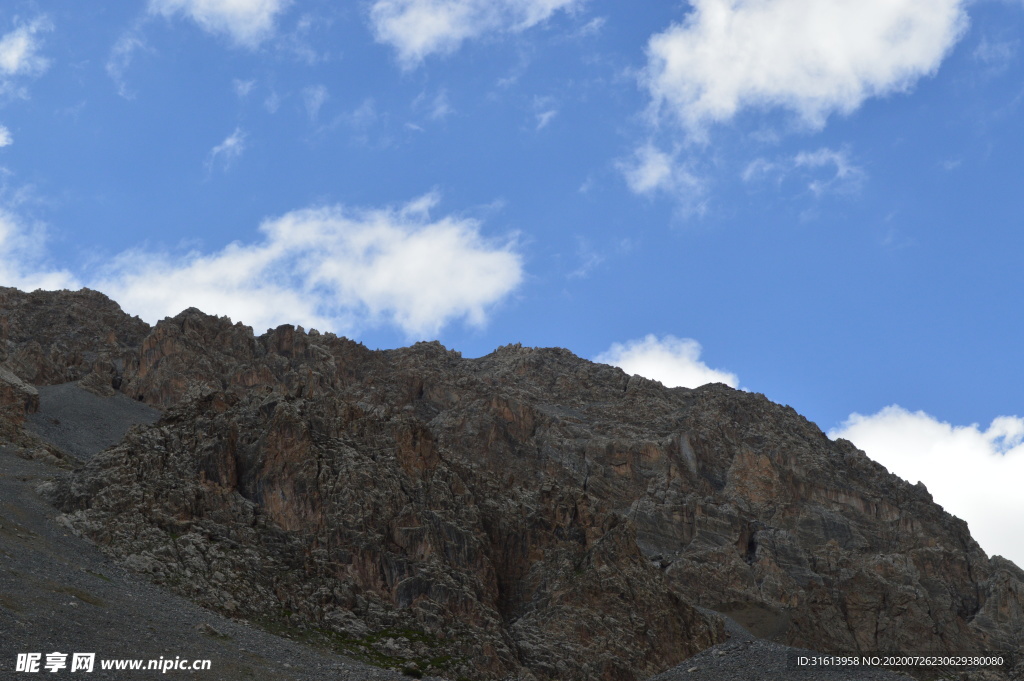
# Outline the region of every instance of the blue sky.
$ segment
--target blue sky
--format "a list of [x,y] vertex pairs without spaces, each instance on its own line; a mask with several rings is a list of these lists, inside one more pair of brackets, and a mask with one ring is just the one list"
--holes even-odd
[[26,289],[96,287],[151,323],[191,305],[264,329],[286,321],[344,334],[377,348],[433,338],[472,357],[507,343],[560,347],[680,386],[720,379],[791,405],[834,436],[845,435],[904,478],[924,481],[940,503],[967,520],[985,549],[1024,561],[1013,481],[1024,474],[1020,352],[1024,192],[1022,1],[944,0],[710,0],[628,3],[593,0],[155,0],[118,3],[12,0],[0,8],[0,283]]

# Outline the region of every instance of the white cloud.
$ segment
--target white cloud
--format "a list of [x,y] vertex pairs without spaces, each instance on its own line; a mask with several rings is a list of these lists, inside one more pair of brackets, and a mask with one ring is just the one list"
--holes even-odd
[[290,0],[149,0],[149,11],[170,17],[180,13],[188,16],[207,32],[228,35],[236,45],[254,48],[273,34],[275,18],[290,4]]
[[695,388],[705,384],[719,382],[737,388],[739,381],[735,374],[710,368],[700,360],[701,345],[693,339],[682,339],[669,335],[659,338],[650,333],[644,338],[621,343],[615,343],[606,351],[595,357],[594,361],[618,366],[630,374],[636,374],[659,381],[668,387],[682,387]]
[[394,48],[403,67],[408,68],[415,66],[430,54],[451,54],[466,40],[476,38],[487,33],[525,30],[543,22],[559,10],[571,10],[581,5],[584,0],[376,0],[370,9],[370,19],[376,40]]
[[52,25],[46,17],[40,17],[27,24],[23,24],[0,38],[0,95],[11,94],[22,97],[26,96],[25,92],[17,88],[14,84],[15,77],[39,76],[49,67],[50,61],[39,54],[40,42],[38,34],[52,30]]
[[20,26],[0,38],[0,75],[4,76],[33,75],[38,75],[47,69],[50,61],[39,55],[39,41],[36,34],[52,30],[52,26],[48,20],[41,17],[28,24]]
[[672,196],[689,212],[696,208],[702,210],[701,202],[706,190],[705,183],[678,159],[678,152],[666,153],[649,142],[635,149],[632,158],[618,162],[617,167],[623,174],[629,188],[636,194],[651,196],[660,192]]
[[463,320],[472,325],[484,325],[491,307],[509,295],[522,281],[522,263],[512,243],[494,244],[483,237],[475,220],[450,217],[434,220],[428,215],[439,199],[432,193],[398,209],[352,210],[339,206],[294,211],[261,224],[262,241],[251,244],[234,243],[213,254],[191,253],[183,257],[137,251],[124,252],[101,278],[90,285],[114,297],[124,309],[151,322],[194,305],[210,313],[225,314],[261,330],[287,322],[348,333],[363,324],[391,323],[411,336],[430,337],[451,321]]
[[212,171],[216,164],[220,162],[225,170],[229,168],[233,162],[243,153],[246,148],[246,133],[237,127],[224,141],[212,148],[207,157],[205,164],[208,173]]
[[13,139],[8,128],[0,123],[0,148],[8,146],[13,143]]
[[650,194],[657,190],[671,190],[675,183],[673,179],[674,169],[674,159],[668,154],[661,151],[652,145],[648,144],[636,150],[632,162],[620,164],[620,168],[624,173],[627,183],[632,191],[639,194]]
[[651,37],[647,47],[648,63],[642,79],[652,98],[652,112],[657,118],[667,114],[697,138],[705,134],[707,124],[729,120],[744,107],[779,107],[793,111],[809,126],[821,127],[831,113],[850,113],[868,98],[907,90],[919,79],[934,72],[967,27],[964,0],[692,0],[693,9],[682,21]]
[[12,193],[3,181],[0,185],[0,284],[25,290],[91,287],[112,296],[126,311],[153,323],[193,306],[211,314],[225,315],[254,327],[257,332],[288,322],[349,335],[369,326],[392,325],[415,338],[433,337],[446,325],[460,321],[477,327],[485,324],[493,307],[511,295],[523,280],[522,259],[511,236],[497,242],[482,236],[477,220],[452,216],[433,219],[430,214],[440,198],[432,192],[403,206],[378,209],[351,209],[341,206],[301,209],[261,223],[262,239],[249,243],[235,242],[213,252],[168,253],[131,248],[82,277],[47,265],[45,225],[27,219],[16,209],[27,201],[24,188]]
[[318,118],[320,110],[323,105],[329,98],[329,94],[327,89],[323,84],[304,88],[302,92],[304,106],[310,121],[314,121]]
[[998,416],[986,429],[977,425],[955,426],[920,411],[912,412],[893,404],[870,416],[853,413],[840,427],[829,432],[830,437],[848,439],[893,473],[911,482],[921,481],[926,485],[936,502],[968,523],[972,534],[986,552],[1003,555],[1024,567],[1024,541],[1021,534],[1021,519],[1024,515],[1024,496],[1019,491],[1024,475],[1024,418],[1013,416]]

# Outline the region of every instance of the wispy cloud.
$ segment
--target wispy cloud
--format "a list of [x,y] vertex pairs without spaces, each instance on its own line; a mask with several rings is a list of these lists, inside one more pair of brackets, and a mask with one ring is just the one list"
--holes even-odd
[[429,114],[430,118],[434,120],[441,120],[452,114],[454,111],[448,96],[447,90],[441,89],[431,102]]
[[983,66],[989,75],[996,75],[1005,71],[1017,56],[1019,45],[1019,40],[990,40],[986,37],[982,37],[978,44],[972,52],[972,56],[975,61]]
[[703,348],[696,340],[668,335],[660,338],[650,333],[643,338],[614,344],[606,351],[594,357],[594,361],[620,367],[627,373],[639,375],[659,381],[668,387],[682,387],[695,388],[708,383],[723,383],[736,388],[739,383],[738,377],[732,373],[710,368],[699,358]]
[[40,289],[53,290],[67,288],[79,288],[79,283],[69,271],[48,267],[40,254],[46,242],[46,230],[37,225],[27,226],[22,224],[17,216],[3,208],[0,208],[0,277],[1,284],[29,291]]
[[1024,545],[1021,541],[1020,518],[1024,516],[1024,498],[1019,491],[1020,481],[1024,479],[1024,418],[1013,416],[996,417],[987,428],[976,424],[959,426],[944,422],[922,411],[913,412],[896,405],[891,405],[872,415],[853,414],[842,424],[828,433],[830,437],[850,440],[891,472],[911,482],[923,481],[937,503],[969,524],[972,535],[987,552],[1000,554],[1024,567]]
[[549,109],[535,114],[536,120],[536,129],[541,130],[548,126],[550,123],[557,115],[559,113],[557,109]]
[[11,189],[8,182],[10,174],[6,169],[0,169],[0,285],[12,286],[23,290],[77,288],[79,284],[74,276],[67,271],[50,266],[46,257],[47,245],[47,232],[44,223],[27,217],[21,210],[26,202],[26,188]]
[[281,102],[282,100],[279,94],[275,91],[271,91],[269,95],[265,99],[263,105],[268,112],[272,114],[276,113],[280,107]]
[[252,91],[256,84],[255,79],[249,79],[245,80],[239,79],[234,79],[232,82],[234,93],[240,98],[246,98]]
[[321,84],[307,87],[302,90],[303,103],[310,121],[316,121],[319,115],[320,110],[324,104],[329,98],[327,87]]
[[720,0],[695,0],[686,19],[651,37],[647,49],[648,63],[641,80],[651,96],[651,116],[677,121],[693,138],[703,138],[709,124],[730,120],[744,108],[783,108],[794,112],[809,127],[820,128],[832,113],[851,113],[867,98],[907,90],[919,79],[934,72],[967,28],[966,0],[863,0],[851,3],[845,0],[765,0],[758,2],[724,2]]
[[[349,112],[345,112],[336,117],[330,126],[345,125],[351,130],[352,141],[361,145],[371,145],[372,135],[378,125],[386,115],[379,112],[375,100],[371,97],[363,100],[358,107]],[[386,136],[377,141],[386,146],[388,142]]]
[[209,174],[218,164],[226,171],[232,164],[246,150],[246,134],[241,128],[237,128],[219,144],[213,147],[208,154],[205,164],[206,169]]
[[599,35],[607,22],[606,17],[594,17],[576,31],[572,36],[576,38],[583,38]]
[[11,134],[9,130],[5,125],[0,124],[0,148],[8,146],[13,143],[13,139]]
[[578,267],[567,275],[569,279],[582,279],[588,277],[592,271],[602,264],[606,259],[603,254],[594,249],[590,241],[583,237],[577,235],[577,248],[576,255],[580,263]]
[[[412,110],[425,116],[434,121],[440,121],[455,113],[455,109],[451,102],[448,89],[442,88],[432,95],[427,91],[420,92],[412,101],[410,106]],[[415,129],[422,130],[422,126],[411,124]]]
[[806,189],[817,197],[821,197],[827,194],[854,194],[860,190],[867,178],[866,171],[852,161],[847,150],[837,150],[825,147],[812,151],[802,151],[791,157],[772,160],[758,157],[746,165],[740,176],[746,183],[753,183],[771,179],[779,186],[785,178],[796,175],[806,184]]
[[786,172],[786,168],[782,167],[779,163],[772,161],[762,157],[759,157],[748,163],[742,172],[741,177],[744,182],[753,182],[768,177],[774,177],[779,178]]
[[106,72],[114,83],[119,95],[126,99],[134,99],[135,93],[128,87],[125,75],[134,59],[136,52],[147,48],[141,35],[140,28],[138,26],[121,35],[111,49],[105,68]]
[[328,29],[332,23],[330,19],[307,13],[302,15],[295,24],[293,29],[278,36],[274,45],[280,50],[297,58],[308,65],[314,65],[331,59],[331,54],[326,51],[318,51],[314,46],[314,33]]
[[555,103],[555,99],[551,97],[535,97],[533,103],[535,122],[535,129],[539,131],[548,126],[554,118],[558,115],[559,111]]
[[865,171],[851,162],[847,152],[834,150],[829,148],[822,148],[812,152],[802,152],[796,155],[794,162],[795,168],[818,169],[824,168],[833,170],[834,174],[830,177],[813,179],[809,182],[808,187],[817,197],[828,192],[853,192],[859,190],[866,175]]
[[376,40],[395,48],[400,63],[405,69],[414,67],[432,54],[449,54],[455,52],[464,41],[476,38],[487,33],[523,31],[545,21],[558,11],[571,10],[581,5],[584,0],[375,0],[370,9],[370,21]]
[[210,33],[226,35],[238,46],[254,49],[275,32],[275,19],[290,4],[290,0],[149,0],[149,12],[167,17],[182,14],[192,19],[204,30]]

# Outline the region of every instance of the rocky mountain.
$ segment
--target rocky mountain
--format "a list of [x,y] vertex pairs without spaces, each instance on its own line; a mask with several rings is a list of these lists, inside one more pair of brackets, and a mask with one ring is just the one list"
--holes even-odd
[[74,382],[99,395],[123,394],[163,411],[156,424],[133,427],[119,444],[75,465],[73,472],[44,490],[66,524],[149,578],[222,613],[323,643],[378,664],[457,679],[646,679],[725,639],[722,612],[763,638],[828,652],[944,652],[1019,651],[1024,637],[1024,572],[1004,558],[985,556],[963,523],[936,505],[924,487],[898,479],[843,439],[834,442],[792,409],[722,385],[675,389],[576,357],[566,350],[505,346],[484,357],[468,360],[434,342],[377,352],[344,338],[285,325],[256,337],[251,328],[190,309],[151,328],[97,292],[34,292],[0,289],[0,433],[13,442],[26,413],[39,406],[36,387]]

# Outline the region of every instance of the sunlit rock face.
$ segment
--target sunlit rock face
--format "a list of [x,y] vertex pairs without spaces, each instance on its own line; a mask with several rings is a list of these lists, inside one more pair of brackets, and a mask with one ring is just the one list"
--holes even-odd
[[149,328],[93,292],[25,294],[3,289],[3,337],[6,369],[25,382],[81,381],[84,387],[103,385],[165,410],[157,425],[132,430],[121,444],[96,456],[48,493],[72,525],[132,567],[210,607],[278,629],[302,631],[379,663],[456,677],[544,679],[644,679],[723,639],[722,621],[695,606],[730,614],[761,637],[828,651],[964,652],[1019,649],[1024,628],[1024,574],[1009,561],[986,557],[961,522],[935,504],[926,490],[892,476],[845,440],[834,442],[791,409],[722,385],[674,389],[578,358],[566,350],[506,346],[480,359],[467,359],[432,342],[392,351],[372,351],[344,338],[283,326],[256,338],[247,327],[191,309]]

